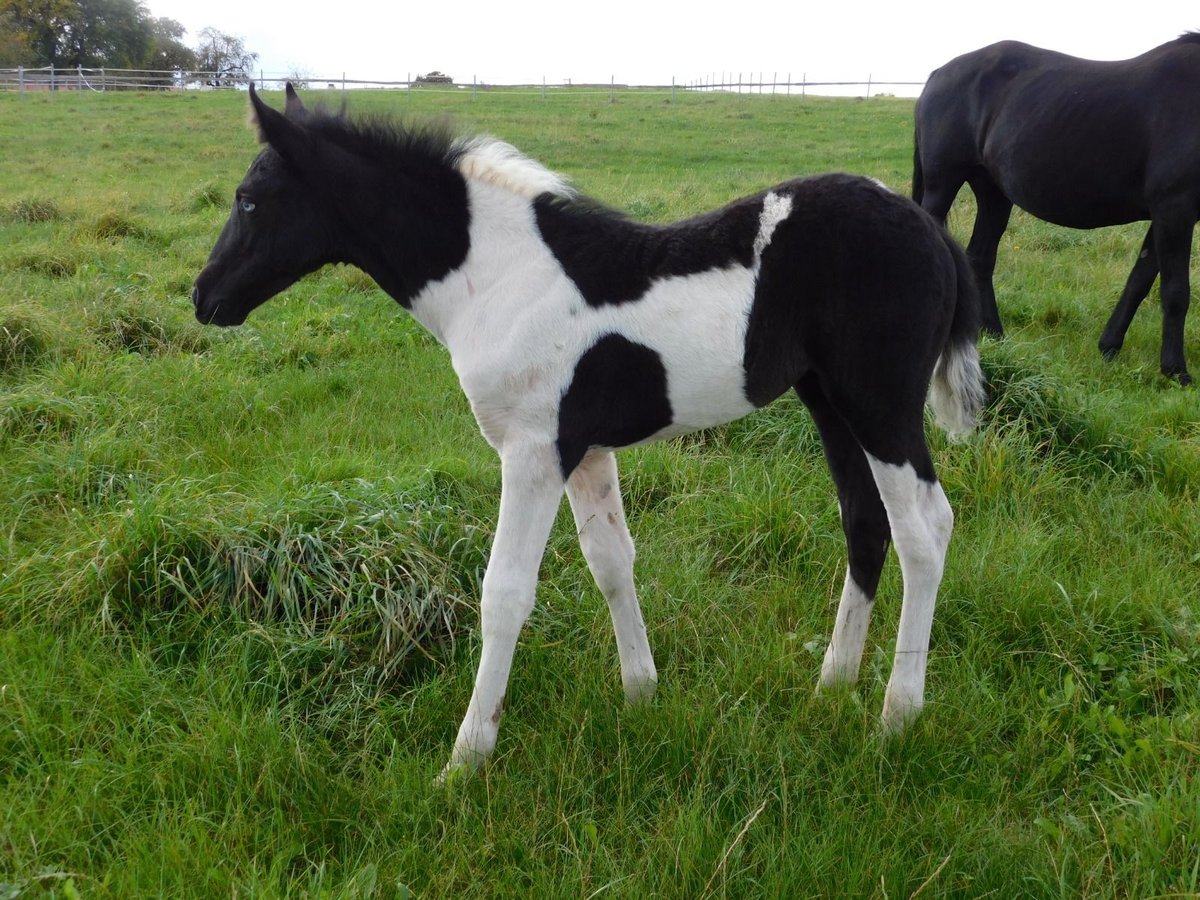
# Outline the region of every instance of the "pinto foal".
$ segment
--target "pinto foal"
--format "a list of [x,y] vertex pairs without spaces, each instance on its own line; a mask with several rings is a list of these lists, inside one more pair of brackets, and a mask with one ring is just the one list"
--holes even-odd
[[502,142],[307,111],[289,85],[283,114],[265,105],[251,87],[252,115],[265,146],[238,188],[232,213],[195,285],[192,299],[200,322],[234,326],[273,295],[328,262],[352,263],[365,271],[445,345],[482,432],[500,456],[502,480],[498,525],[481,592],[482,653],[473,693],[446,769],[478,767],[493,751],[516,641],[534,603],[538,567],[564,489],[571,505],[583,553],[612,614],[625,693],[631,701],[651,696],[658,680],[632,578],[634,550],[622,507],[614,450],[729,422],[795,388],[815,420],[836,485],[850,560],[820,685],[853,681],[858,674],[869,618],[889,540],[896,546],[905,585],[896,652],[882,714],[885,730],[899,730],[922,708],[931,617],[954,519],[924,441],[923,410],[927,395],[940,424],[954,434],[970,430],[984,397],[977,353],[978,301],[965,257],[937,223],[910,201],[865,178],[833,174],[792,181],[668,227],[641,224],[575,195],[563,179]]

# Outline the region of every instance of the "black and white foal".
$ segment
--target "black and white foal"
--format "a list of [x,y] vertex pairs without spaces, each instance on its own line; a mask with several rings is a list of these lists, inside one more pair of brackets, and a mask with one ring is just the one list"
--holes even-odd
[[193,300],[199,321],[234,326],[268,298],[328,262],[352,263],[368,273],[446,346],[484,436],[501,457],[502,485],[498,525],[482,588],[482,655],[470,703],[448,767],[477,767],[493,750],[518,633],[533,607],[538,567],[564,488],[571,505],[583,553],[612,613],[625,694],[633,701],[652,695],[657,677],[634,587],[633,549],[622,506],[613,450],[729,422],[794,388],[815,417],[838,493],[850,561],[820,684],[856,679],[872,605],[889,539],[899,554],[905,591],[893,667],[883,710],[884,728],[897,731],[922,708],[930,625],[953,520],[923,437],[926,394],[940,423],[952,433],[969,431],[984,397],[977,353],[978,300],[964,256],[935,221],[911,202],[868,179],[834,174],[792,181],[670,227],[640,224],[576,196],[563,179],[502,142],[306,111],[289,85],[284,113],[268,108],[251,89],[253,116],[265,146],[237,190],[233,211],[195,285]]

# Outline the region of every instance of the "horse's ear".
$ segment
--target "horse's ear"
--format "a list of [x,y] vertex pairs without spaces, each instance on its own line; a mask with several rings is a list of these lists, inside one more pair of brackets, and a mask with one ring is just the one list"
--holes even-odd
[[250,116],[251,122],[257,131],[260,142],[268,144],[282,156],[290,157],[302,150],[304,141],[302,131],[296,124],[283,114],[267,105],[258,95],[252,81],[249,87],[251,106]]
[[297,119],[303,119],[307,114],[307,110],[294,88],[291,82],[287,82],[285,91],[286,97],[284,113],[288,118]]

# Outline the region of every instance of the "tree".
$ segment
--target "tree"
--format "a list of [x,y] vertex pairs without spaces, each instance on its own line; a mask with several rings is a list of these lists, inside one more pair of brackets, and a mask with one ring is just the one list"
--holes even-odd
[[163,17],[149,20],[150,38],[147,54],[141,65],[146,69],[157,70],[179,70],[188,71],[198,68],[198,57],[196,52],[184,44],[182,39],[187,30],[178,22],[170,18]]
[[247,51],[242,39],[219,31],[211,27],[207,27],[199,33],[199,43],[196,49],[196,70],[206,83],[215,86],[242,84],[248,81],[258,54]]
[[27,60],[32,66],[63,65],[60,42],[76,9],[71,0],[0,0],[0,18],[8,20],[14,30],[14,41],[18,41],[25,49],[28,56]]
[[29,44],[28,35],[17,27],[16,19],[11,10],[5,9],[0,9],[0,68],[14,68],[20,66],[36,65],[36,56]]
[[177,21],[153,18],[139,0],[0,0],[0,58],[12,64],[65,67],[188,68],[192,67],[192,52],[180,41],[185,31]]
[[99,68],[104,66],[130,68],[137,66],[145,58],[149,44],[148,15],[144,7],[135,0],[79,0],[59,38],[60,62],[73,67]]

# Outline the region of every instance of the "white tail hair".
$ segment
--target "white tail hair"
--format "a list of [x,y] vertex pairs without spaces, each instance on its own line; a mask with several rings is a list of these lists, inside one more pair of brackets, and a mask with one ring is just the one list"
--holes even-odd
[[974,429],[986,399],[983,375],[975,342],[971,340],[948,343],[935,365],[928,400],[937,424],[954,440],[961,440]]

